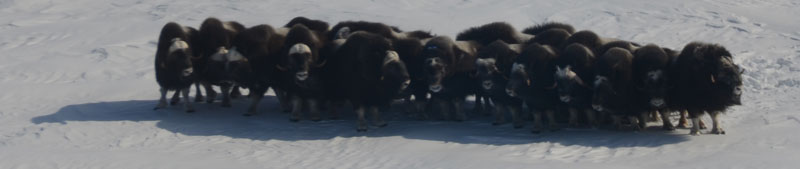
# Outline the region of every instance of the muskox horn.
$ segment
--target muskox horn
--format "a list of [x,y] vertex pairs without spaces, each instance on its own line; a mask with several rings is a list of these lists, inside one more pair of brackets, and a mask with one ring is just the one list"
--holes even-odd
[[712,74],[710,77],[710,79],[712,83],[716,83],[715,76]]
[[552,90],[550,89],[555,89],[557,87],[557,83],[554,82],[552,86],[546,88],[544,89]]
[[581,78],[576,76],[575,78],[578,84],[582,86],[588,86],[586,85],[585,84],[582,80]]
[[288,69],[278,64],[275,65],[275,66],[278,70],[283,71],[287,71]]
[[327,60],[324,60],[324,61],[318,64],[314,65],[314,67],[319,68],[319,67],[323,67],[327,62]]

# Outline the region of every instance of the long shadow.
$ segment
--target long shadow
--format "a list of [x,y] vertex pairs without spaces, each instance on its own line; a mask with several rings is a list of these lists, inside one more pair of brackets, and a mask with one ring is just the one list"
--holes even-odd
[[[531,134],[529,129],[530,123],[523,129],[514,129],[508,124],[492,127],[490,117],[471,113],[470,120],[463,122],[439,121],[420,121],[409,117],[398,108],[390,110],[382,115],[389,122],[389,126],[381,128],[371,127],[368,132],[361,133],[355,132],[356,118],[350,110],[344,110],[340,120],[324,120],[316,123],[305,119],[299,122],[289,122],[288,114],[280,112],[275,96],[266,96],[260,106],[258,115],[250,117],[241,116],[250,102],[246,99],[233,100],[234,108],[222,108],[219,104],[195,103],[196,113],[184,113],[182,106],[172,106],[166,109],[152,110],[157,101],[153,100],[138,100],[77,104],[63,107],[53,114],[31,118],[32,123],[60,123],[65,125],[69,122],[100,121],[157,121],[156,126],[175,133],[192,136],[221,136],[257,140],[281,140],[288,141],[311,140],[324,140],[339,137],[401,137],[412,139],[448,142],[467,144],[514,145],[549,142],[564,145],[575,145],[595,147],[654,147],[687,141],[689,138],[684,131],[666,132],[655,129],[643,132],[631,132],[590,129],[582,130],[565,129],[560,131]],[[398,104],[392,107],[404,107]]]

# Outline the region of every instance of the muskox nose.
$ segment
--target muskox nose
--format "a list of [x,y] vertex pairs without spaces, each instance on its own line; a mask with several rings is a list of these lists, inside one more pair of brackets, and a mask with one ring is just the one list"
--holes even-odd
[[307,71],[304,71],[296,73],[296,76],[297,80],[302,81],[306,80],[308,77],[308,73]]
[[435,93],[437,93],[441,91],[443,87],[440,85],[431,85],[430,87],[429,85],[429,90]]
[[663,106],[664,106],[665,102],[664,99],[660,98],[655,98],[650,100],[650,104],[655,107],[659,108]]
[[185,76],[190,76],[193,72],[193,68],[188,68],[186,69],[185,69],[182,71],[182,75]]
[[741,87],[736,87],[734,90],[734,95],[739,96],[742,94],[742,90]]
[[604,111],[604,107],[600,105],[596,104],[592,104],[592,108],[597,111],[600,112]]
[[493,86],[493,82],[489,80],[486,80],[482,82],[482,87],[486,90],[490,90]]
[[562,95],[559,97],[561,101],[567,103],[571,101],[571,97],[568,95]]
[[508,95],[512,97],[516,97],[516,92],[514,90],[506,88],[508,89],[505,90]]

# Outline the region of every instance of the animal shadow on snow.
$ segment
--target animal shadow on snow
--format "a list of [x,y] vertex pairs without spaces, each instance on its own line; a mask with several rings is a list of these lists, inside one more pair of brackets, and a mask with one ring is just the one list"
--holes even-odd
[[[156,121],[156,127],[172,132],[190,136],[221,136],[257,140],[280,140],[289,141],[312,140],[324,140],[340,137],[400,137],[411,139],[448,142],[466,144],[505,145],[515,145],[535,143],[555,143],[567,146],[572,145],[596,147],[654,147],[688,141],[687,131],[681,130],[673,132],[662,131],[654,127],[645,132],[616,131],[601,129],[563,129],[559,131],[530,134],[531,121],[522,129],[513,129],[510,124],[491,126],[491,117],[473,113],[468,121],[462,122],[427,120],[418,120],[408,117],[401,109],[404,105],[397,103],[394,107],[398,107],[383,113],[383,118],[389,122],[388,126],[381,128],[370,126],[369,132],[356,133],[356,117],[349,107],[343,108],[340,119],[315,122],[305,119],[297,123],[288,121],[289,114],[281,112],[274,96],[265,96],[259,107],[258,115],[250,117],[242,116],[250,102],[246,99],[233,99],[233,108],[223,108],[218,101],[212,104],[195,103],[196,113],[184,113],[182,105],[171,106],[165,109],[151,110],[157,104],[157,100],[135,100],[76,104],[63,107],[53,114],[36,117],[30,120],[35,124],[52,123],[68,124],[90,121],[96,122],[129,121],[137,122]],[[323,111],[323,116],[328,115]]]

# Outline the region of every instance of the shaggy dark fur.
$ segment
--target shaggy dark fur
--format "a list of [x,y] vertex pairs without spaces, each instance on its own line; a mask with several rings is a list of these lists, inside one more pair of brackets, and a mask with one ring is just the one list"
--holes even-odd
[[[173,22],[169,22],[162,29],[159,36],[158,44],[155,56],[155,66],[156,80],[161,88],[161,98],[158,105],[155,109],[166,107],[166,95],[167,91],[176,90],[171,103],[176,105],[179,100],[179,93],[184,93],[184,98],[187,112],[194,112],[188,97],[191,84],[195,81],[195,76],[193,65],[191,60],[194,56],[192,46],[188,44],[196,37],[197,31],[193,28],[185,27]],[[169,49],[177,43],[188,45],[187,48],[179,49]]]
[[242,67],[250,68],[240,70],[239,76],[245,78],[237,78],[236,82],[241,85],[250,89],[250,95],[252,102],[247,112],[247,116],[256,114],[257,106],[263,96],[270,87],[276,85],[277,75],[276,65],[283,43],[285,37],[276,34],[274,29],[268,25],[257,25],[243,31],[236,36],[233,41],[233,46],[230,52],[232,54],[239,54],[247,59],[248,65]]
[[553,76],[556,70],[555,62],[558,58],[559,54],[557,50],[551,46],[534,43],[526,46],[512,67],[510,80],[506,88],[506,92],[511,96],[523,99],[534,115],[535,125],[533,132],[538,133],[543,128],[541,116],[543,112],[547,115],[550,129],[555,131],[556,127],[555,116],[554,112],[559,104],[555,87],[556,83]]
[[[666,101],[668,88],[670,88],[668,82],[670,80],[667,75],[671,63],[674,58],[669,55],[659,46],[652,44],[647,45],[637,49],[634,53],[632,80],[636,92],[635,94],[633,107],[639,111],[647,113],[657,111],[661,113],[662,117],[663,129],[668,130],[674,130],[674,127],[669,120],[669,112]],[[644,128],[644,122],[639,123]]]
[[[285,96],[278,97],[285,97],[281,100],[291,101],[292,106],[290,120],[296,122],[300,120],[301,113],[306,106],[311,113],[311,121],[318,121],[322,119],[319,111],[319,107],[324,95],[323,90],[323,80],[321,76],[321,68],[326,62],[320,58],[321,52],[327,41],[324,37],[324,32],[318,32],[310,29],[302,24],[295,24],[289,31],[286,36],[276,67],[279,71],[278,75],[277,86],[281,92],[285,92]],[[307,46],[310,53],[290,53],[292,49],[301,46]]]
[[532,35],[536,35],[542,32],[552,29],[562,29],[566,31],[571,34],[575,32],[575,30],[573,26],[569,24],[557,22],[547,22],[540,24],[536,25],[526,28],[522,31],[523,33]]
[[[522,99],[511,97],[505,91],[505,87],[508,83],[512,65],[521,52],[522,45],[518,44],[507,44],[500,39],[479,50],[478,55],[479,59],[476,63],[477,69],[477,82],[481,89],[478,93],[484,96],[489,96],[494,104],[495,112],[494,110],[495,119],[492,125],[498,125],[505,122],[505,111],[510,112],[514,120],[521,120],[519,113],[522,107]],[[523,126],[522,121],[514,121],[514,127],[519,128]]]
[[469,84],[474,84],[472,79],[469,74],[475,71],[475,65],[477,51],[480,45],[473,41],[454,41],[448,37],[444,36],[439,36],[433,38],[427,42],[422,54],[426,59],[425,66],[426,75],[425,77],[429,85],[429,89],[435,102],[437,102],[441,111],[443,118],[448,120],[449,116],[449,108],[454,106],[457,121],[465,120],[466,116],[461,107],[466,96],[474,94],[477,86]]
[[578,111],[586,113],[587,123],[591,125],[597,125],[596,117],[591,107],[592,84],[594,77],[593,67],[595,60],[595,55],[591,49],[580,43],[574,43],[565,47],[561,55],[557,61],[558,70],[555,76],[557,84],[557,90],[559,94],[559,99],[563,102],[567,104],[570,114],[570,125],[574,127],[578,125]]
[[508,43],[515,44],[523,43],[528,40],[520,37],[521,35],[517,32],[515,28],[509,24],[504,22],[495,22],[476,27],[473,27],[459,33],[456,37],[456,41],[466,41],[468,40],[475,41],[482,45],[487,45],[497,40],[501,40]]
[[732,54],[720,45],[697,42],[693,42],[686,45],[676,60],[670,74],[673,89],[669,91],[670,95],[668,102],[670,106],[678,110],[688,110],[690,117],[693,118],[694,124],[691,134],[699,134],[699,125],[696,119],[705,112],[711,113],[714,125],[711,133],[718,134],[724,134],[724,132],[718,123],[717,116],[725,111],[732,106],[741,104],[742,69],[732,61]]
[[633,55],[626,49],[615,47],[610,49],[604,54],[597,58],[594,68],[596,76],[593,83],[594,89],[594,94],[592,98],[592,107],[597,111],[611,114],[614,118],[614,122],[617,127],[622,127],[621,121],[623,117],[630,117],[634,123],[633,117],[638,117],[638,112],[634,111],[631,105],[633,92],[632,85],[632,69]]
[[327,32],[329,29],[329,24],[326,22],[319,20],[313,20],[305,17],[299,16],[298,16],[289,21],[284,27],[289,28],[290,28],[297,24],[301,24],[307,27],[312,30],[319,32]]
[[567,41],[567,40],[571,35],[569,32],[563,29],[549,29],[535,35],[535,37],[528,43],[539,43],[539,44],[552,46],[557,48]]
[[618,40],[614,40],[616,41],[605,42],[599,47],[595,49],[596,53],[601,53],[605,54],[608,50],[615,47],[617,48],[621,48],[630,51],[628,52],[633,52],[639,46],[633,45],[635,44],[628,41]]
[[[195,62],[200,69],[198,80],[202,83],[206,90],[208,97],[206,101],[210,103],[214,101],[216,94],[211,85],[221,86],[223,97],[222,107],[231,107],[230,100],[231,91],[235,85],[234,72],[227,70],[224,61],[214,61],[212,58],[213,55],[225,55],[230,48],[234,37],[246,27],[236,22],[223,22],[218,19],[212,17],[206,19],[201,25],[199,32],[199,39],[198,43],[200,59]],[[200,97],[198,91],[198,97]]]
[[330,39],[335,39],[340,30],[341,29],[346,27],[351,32],[363,31],[377,34],[390,39],[395,39],[399,38],[395,36],[396,31],[389,26],[385,24],[376,22],[358,21],[345,21],[337,23],[328,33],[327,36]]
[[588,48],[593,50],[600,47],[603,43],[600,37],[595,33],[589,30],[584,30],[576,32],[569,37],[564,44],[565,46],[563,47],[568,47],[565,45],[570,45],[574,43],[578,43],[583,45]]
[[[378,107],[387,106],[407,87],[410,80],[404,63],[399,60],[399,56],[392,49],[392,45],[390,40],[380,35],[366,32],[357,32],[348,37],[347,41],[332,55],[325,69],[325,83],[326,91],[331,100],[335,102],[342,102],[348,99],[353,105],[353,107],[358,115],[358,123],[357,132],[366,131],[368,127],[365,117],[365,111],[371,111],[375,120],[376,125],[380,127],[386,126],[386,122],[381,119]],[[392,61],[392,57],[398,57]]]
[[411,102],[410,96],[414,95],[414,100],[413,105],[409,105],[411,112],[424,116],[428,114],[424,113],[426,104],[428,100],[427,96],[428,92],[428,84],[425,78],[424,66],[425,64],[425,59],[422,53],[424,46],[423,42],[417,39],[410,38],[408,39],[400,39],[394,40],[392,44],[394,48],[399,55],[400,58],[405,64],[411,80],[408,87],[400,97],[405,98],[407,102]]

